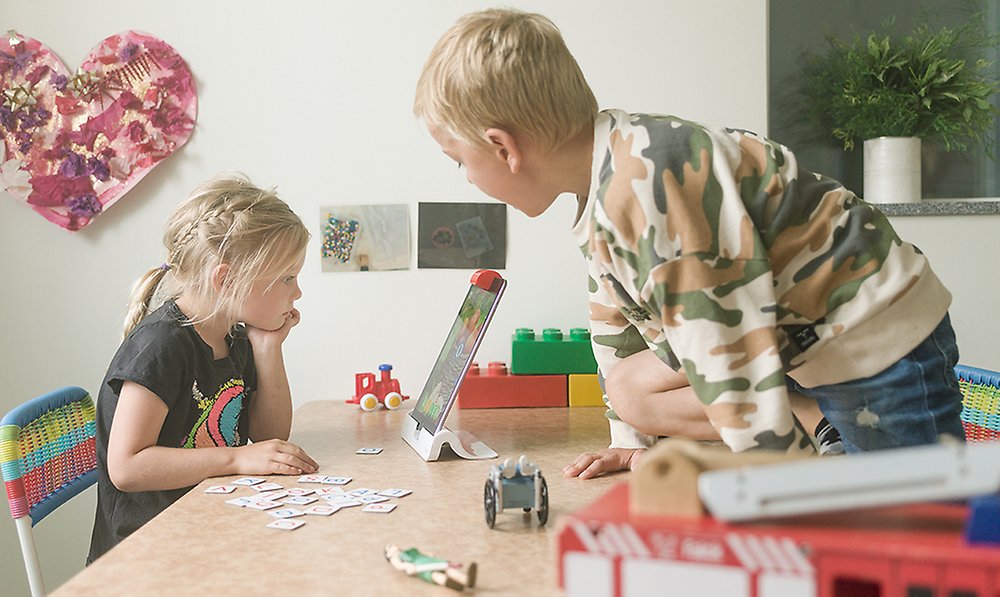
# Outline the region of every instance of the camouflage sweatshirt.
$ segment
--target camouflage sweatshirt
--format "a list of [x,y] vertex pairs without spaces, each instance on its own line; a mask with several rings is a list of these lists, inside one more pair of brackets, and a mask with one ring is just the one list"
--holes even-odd
[[[648,348],[673,369],[682,369],[724,442],[735,451],[758,448],[811,452],[814,448],[788,407],[786,374],[808,388],[871,376],[897,361],[928,336],[945,315],[951,298],[917,248],[900,240],[882,213],[834,181],[802,169],[788,148],[746,131],[711,128],[669,116],[634,114],[613,110],[602,112],[596,120],[591,188],[572,231],[589,264],[592,341],[599,368],[606,374],[618,360]],[[641,447],[654,442],[609,412],[613,447]]]

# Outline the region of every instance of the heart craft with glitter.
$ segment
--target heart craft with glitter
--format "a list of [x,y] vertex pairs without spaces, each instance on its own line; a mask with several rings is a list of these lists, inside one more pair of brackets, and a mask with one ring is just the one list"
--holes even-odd
[[198,104],[192,75],[182,57],[163,40],[138,31],[127,31],[105,39],[88,54],[74,76],[52,50],[39,41],[12,32],[0,38],[0,190],[24,202],[48,220],[70,231],[80,230],[118,200],[159,163],[182,146],[192,134]]

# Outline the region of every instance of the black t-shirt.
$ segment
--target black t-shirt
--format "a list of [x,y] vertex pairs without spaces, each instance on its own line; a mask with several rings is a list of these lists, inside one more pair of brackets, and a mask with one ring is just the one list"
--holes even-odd
[[229,356],[214,360],[212,350],[201,338],[174,302],[168,302],[143,319],[123,342],[113,359],[99,393],[97,404],[96,447],[99,473],[97,509],[88,563],[93,561],[177,500],[190,489],[125,493],[118,490],[110,480],[107,470],[107,445],[120,391],[125,380],[138,383],[157,395],[169,407],[156,445],[173,448],[195,448],[245,445],[247,441],[249,406],[257,382],[252,349],[243,328],[239,326],[229,338]]

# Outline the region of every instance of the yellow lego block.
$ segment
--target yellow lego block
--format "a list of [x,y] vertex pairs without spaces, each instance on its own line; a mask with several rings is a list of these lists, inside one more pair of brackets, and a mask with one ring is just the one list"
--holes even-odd
[[598,381],[598,376],[595,374],[568,374],[569,404],[570,407],[589,406],[605,406],[603,399],[603,394]]

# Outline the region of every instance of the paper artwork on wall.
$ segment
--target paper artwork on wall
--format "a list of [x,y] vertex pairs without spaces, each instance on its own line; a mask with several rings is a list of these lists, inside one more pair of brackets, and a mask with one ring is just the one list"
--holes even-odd
[[418,268],[478,269],[504,269],[506,265],[506,206],[502,204],[472,203],[441,203],[421,202],[419,206],[417,257]]
[[322,246],[321,253],[322,271],[328,272],[405,270],[410,268],[410,241],[409,206],[404,204],[389,205],[322,206],[320,215]]
[[142,32],[128,31],[106,38],[89,52],[74,75],[52,50],[39,41],[12,31],[0,36],[0,190],[25,203],[48,220],[72,232],[85,227],[118,200],[166,157],[179,149],[190,138],[196,118],[197,100],[192,74],[182,57],[164,41]]

